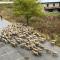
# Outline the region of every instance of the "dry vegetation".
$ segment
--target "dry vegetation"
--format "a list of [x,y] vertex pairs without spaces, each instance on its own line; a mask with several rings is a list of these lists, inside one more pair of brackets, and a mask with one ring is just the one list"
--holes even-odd
[[59,43],[60,45],[60,17],[58,16],[46,16],[48,17],[36,18],[38,17],[33,18],[30,22],[31,27],[32,26],[39,31],[44,34],[44,36],[48,38],[47,36],[49,36],[51,40],[55,40],[56,39],[57,46],[58,44],[60,47]]

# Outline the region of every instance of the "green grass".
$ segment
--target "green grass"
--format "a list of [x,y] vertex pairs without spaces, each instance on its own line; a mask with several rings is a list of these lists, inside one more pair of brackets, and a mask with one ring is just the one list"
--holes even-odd
[[46,14],[44,15],[49,16],[60,16],[60,12],[46,12]]

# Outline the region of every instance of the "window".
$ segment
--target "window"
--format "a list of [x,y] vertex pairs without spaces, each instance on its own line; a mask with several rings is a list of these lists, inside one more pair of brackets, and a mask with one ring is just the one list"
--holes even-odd
[[49,4],[47,4],[47,7],[49,7]]
[[59,6],[60,8],[60,4],[59,2]]
[[53,6],[55,6],[55,3],[53,3]]

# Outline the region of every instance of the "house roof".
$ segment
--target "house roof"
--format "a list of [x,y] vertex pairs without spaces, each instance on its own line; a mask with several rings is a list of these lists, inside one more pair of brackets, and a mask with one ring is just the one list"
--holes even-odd
[[38,0],[39,2],[44,3],[56,3],[60,2],[60,0]]

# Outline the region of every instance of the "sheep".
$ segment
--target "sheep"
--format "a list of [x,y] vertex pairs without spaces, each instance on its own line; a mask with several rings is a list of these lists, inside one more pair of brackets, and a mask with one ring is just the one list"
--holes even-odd
[[51,45],[54,46],[55,44],[55,42],[51,42]]
[[37,48],[33,48],[34,51],[38,52],[38,49]]
[[17,47],[17,44],[14,42],[10,42],[10,43],[13,47]]
[[9,42],[5,39],[3,38],[2,38],[2,42],[7,43]]
[[30,44],[30,50],[34,50],[32,49],[36,47],[35,45],[36,44],[31,43],[33,44]]
[[38,40],[41,42],[39,43],[45,43],[46,39],[41,37],[39,38],[42,40]]
[[37,52],[33,50],[32,49],[32,53],[36,56],[40,55],[37,53],[39,52]]
[[39,46],[39,42],[35,42],[35,45],[38,46]]
[[57,57],[58,55],[58,53],[54,51],[52,51],[52,56]]
[[30,45],[25,45],[25,48],[28,50],[30,50]]
[[21,43],[20,46],[21,48],[25,48],[26,43]]
[[42,51],[38,51],[38,53],[41,57],[42,54]]
[[51,50],[45,48],[45,51],[49,54],[51,54]]
[[32,49],[34,50],[33,51],[37,52],[39,56],[40,55],[41,57],[42,53],[42,49],[41,49],[37,47]]
[[37,48],[33,49],[34,51],[39,52],[37,53],[41,56],[42,55],[42,51],[44,51],[40,48],[36,47]]

